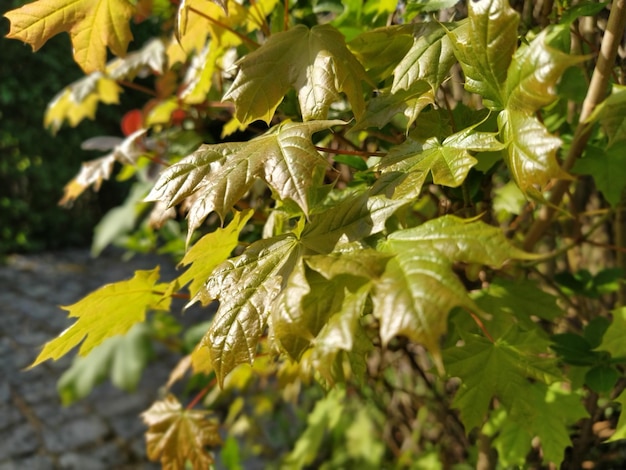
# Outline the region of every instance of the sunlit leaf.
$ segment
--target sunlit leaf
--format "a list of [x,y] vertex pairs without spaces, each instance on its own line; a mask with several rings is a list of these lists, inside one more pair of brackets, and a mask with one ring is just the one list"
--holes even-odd
[[[447,34],[447,30],[452,30],[460,26],[456,24],[442,24],[435,22],[428,22],[419,24],[414,33],[415,39],[411,48],[393,72],[394,78],[392,86],[393,93],[403,89],[410,89],[416,82],[423,81],[427,82],[433,90],[437,90],[448,73],[455,60],[451,39]],[[461,23],[464,30],[468,26],[464,23]]]
[[503,97],[503,88],[512,56],[517,46],[517,31],[519,20],[518,14],[511,8],[506,0],[482,0],[468,2],[469,26],[449,32],[457,58],[461,64],[465,75],[465,87],[468,91],[482,95],[486,107],[492,109],[502,109],[506,103]]
[[565,69],[587,58],[583,56],[572,56],[552,47],[546,42],[547,30],[543,30],[529,45],[524,45],[517,50],[513,57],[506,79],[505,87],[506,91],[506,108],[512,111],[518,111],[531,114],[553,102],[556,98],[555,88]]
[[468,151],[496,151],[502,149],[503,145],[498,141],[493,133],[477,132],[470,128],[447,137],[442,144],[433,138],[428,140],[423,144],[409,138],[405,143],[394,147],[380,165],[381,171],[386,172],[415,172],[425,174],[432,173],[433,183],[454,187],[461,185],[465,180],[469,171],[478,161]]
[[256,355],[257,343],[266,325],[270,307],[295,266],[300,254],[300,243],[291,233],[280,237],[255,242],[241,255],[225,262],[214,270],[205,287],[199,294],[199,299],[206,303],[210,300],[216,299],[220,301],[220,305],[209,330],[203,340],[203,344],[209,348],[217,377],[221,384],[228,373],[238,365],[244,363],[252,363]]
[[367,79],[363,68],[346,46],[344,36],[330,25],[315,26],[310,30],[301,24],[287,31],[273,34],[263,46],[245,56],[238,64],[238,71],[235,81],[223,99],[233,101],[236,107],[235,116],[243,125],[256,120],[270,122],[276,109],[290,88],[296,89],[302,114],[304,120],[325,119],[331,104],[339,100],[341,91],[345,93],[352,107],[354,114],[358,117],[363,113],[365,105],[362,93],[361,81]]
[[88,295],[75,304],[61,308],[69,312],[69,317],[78,319],[55,339],[47,343],[31,366],[32,367],[48,359],[58,359],[80,344],[79,354],[85,355],[108,338],[117,335],[126,333],[133,325],[144,321],[147,311],[153,309],[169,309],[170,297],[165,295],[166,287],[158,283],[159,279],[159,267],[149,271],[136,271],[132,279],[118,282],[104,286]]
[[238,238],[239,234],[253,214],[251,210],[243,212],[235,212],[235,215],[229,225],[224,228],[219,228],[212,232],[205,235],[192,246],[183,258],[180,264],[185,266],[189,266],[185,272],[178,278],[179,283],[181,287],[189,283],[189,291],[192,298],[196,296],[205,282],[206,282],[214,268],[228,258],[238,243]]
[[116,80],[132,80],[138,75],[148,72],[160,75],[164,72],[166,65],[165,47],[162,39],[152,39],[144,44],[139,50],[132,52],[121,58],[117,58],[107,63],[105,71],[106,75]]
[[618,421],[615,428],[615,433],[610,437],[609,441],[612,442],[624,439],[626,439],[626,391],[622,391],[622,392],[614,401],[621,405],[621,410]]
[[147,452],[149,459],[153,461],[160,461],[163,469],[168,470],[184,470],[188,461],[194,469],[210,468],[214,460],[206,447],[214,447],[221,444],[218,422],[208,420],[205,411],[183,409],[181,405],[173,395],[169,395],[163,400],[157,401],[148,409],[141,416],[148,429],[146,434]]
[[626,308],[622,307],[613,311],[612,314],[613,318],[611,324],[606,331],[602,339],[602,343],[596,349],[603,351],[607,351],[611,353],[612,357],[617,358],[626,358],[626,343],[624,340],[626,333]]
[[552,178],[568,178],[567,174],[561,169],[557,160],[556,153],[561,145],[561,140],[550,134],[542,123],[532,116],[518,112],[505,110],[499,114],[498,119],[504,142],[507,146],[505,158],[514,179],[522,191],[526,193],[536,188],[542,189]]
[[11,22],[11,28],[7,37],[19,39],[30,44],[35,52],[51,37],[62,32],[69,32],[72,41],[74,58],[86,73],[103,70],[106,62],[107,45],[116,56],[123,56],[132,37],[128,22],[135,9],[128,0],[102,0],[98,1],[86,0],[40,0],[4,14]]
[[263,178],[280,197],[293,200],[307,213],[309,208],[309,191],[316,171],[328,165],[327,161],[320,155],[311,142],[311,135],[334,125],[342,125],[344,121],[315,121],[306,123],[285,123],[275,127],[264,135],[243,143],[227,143],[203,146],[191,155],[165,170],[146,199],[151,200],[161,200],[172,206],[193,194],[198,193],[189,211],[189,233],[196,229],[211,212],[216,211],[223,219],[228,211],[243,197],[257,178]]

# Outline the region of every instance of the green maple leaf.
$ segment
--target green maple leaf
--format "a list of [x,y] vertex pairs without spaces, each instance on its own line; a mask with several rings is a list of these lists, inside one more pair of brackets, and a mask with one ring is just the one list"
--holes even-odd
[[413,25],[394,25],[363,32],[348,43],[348,47],[359,60],[366,70],[371,78],[376,82],[386,79],[392,74],[393,70],[409,50],[413,42]]
[[203,145],[194,153],[166,169],[160,176],[146,200],[163,200],[169,208],[192,195],[196,196],[189,210],[189,235],[200,225],[207,215],[214,211],[223,219],[228,211],[244,196],[257,178],[262,178],[281,198],[294,200],[307,214],[309,207],[309,191],[319,170],[327,166],[327,161],[317,151],[311,141],[311,134],[345,122],[336,120],[301,123],[287,122],[275,127],[265,134],[246,142],[225,143],[213,145]]
[[163,400],[157,401],[140,416],[148,427],[146,434],[147,453],[150,460],[159,461],[165,470],[178,470],[186,468],[186,461],[190,462],[193,468],[210,468],[214,461],[212,456],[205,447],[214,447],[221,444],[218,423],[208,420],[204,411],[183,409],[180,403],[173,395],[169,395]]
[[623,391],[614,401],[621,405],[621,410],[619,418],[617,424],[615,428],[615,433],[610,437],[609,442],[613,442],[619,440],[626,439],[626,391]]
[[626,335],[626,306],[612,311],[613,320],[602,338],[602,343],[595,349],[609,352],[613,358],[621,358],[626,359],[626,345],[624,339]]
[[[454,51],[450,37],[447,32],[463,25],[462,29],[466,29],[467,22],[442,24],[434,22],[420,23],[414,33],[415,39],[411,48],[393,71],[394,78],[391,90],[395,94],[398,90],[409,89],[417,82],[422,81],[427,82],[433,90],[437,90],[447,75],[455,60]],[[460,29],[456,34],[460,34]]]
[[549,341],[541,338],[534,332],[522,332],[513,326],[507,333],[493,342],[481,336],[472,334],[463,334],[464,345],[460,347],[454,346],[443,351],[444,363],[450,376],[461,378],[462,382],[452,405],[460,410],[462,420],[468,432],[474,428],[481,426],[489,408],[492,398],[496,397],[509,413],[524,405],[525,396],[531,390],[531,379],[548,384],[556,382],[562,377],[556,365],[556,361],[546,356],[549,351]]
[[406,90],[400,90],[394,93],[388,92],[384,92],[373,98],[368,102],[366,110],[363,116],[351,130],[351,132],[371,127],[382,128],[393,119],[396,115],[401,113],[405,115],[407,119],[406,127],[407,131],[415,121],[420,113],[426,106],[434,104],[435,100],[433,89],[426,81],[419,81],[412,84],[410,88]]
[[192,298],[198,294],[201,288],[209,277],[215,267],[227,259],[237,245],[239,234],[253,214],[252,209],[244,212],[235,212],[234,218],[229,225],[224,228],[219,228],[215,231],[204,236],[194,244],[192,248],[187,252],[181,261],[180,265],[186,266],[191,265],[178,279],[179,285],[182,287],[190,282],[189,291]]
[[588,122],[599,122],[603,128],[609,139],[607,148],[611,148],[615,144],[626,140],[626,86],[614,84],[610,95],[601,103],[595,108],[591,116],[589,117]]
[[626,184],[626,155],[620,146],[611,146],[606,149],[599,148],[589,145],[586,150],[584,158],[577,160],[572,170],[572,173],[592,175],[599,190],[607,201],[614,207],[618,205],[621,199],[623,190]]
[[512,246],[500,230],[477,221],[465,220],[452,216],[443,216],[414,228],[396,231],[389,236],[385,249],[392,253],[396,253],[396,257],[388,262],[386,271],[374,284],[374,314],[381,320],[380,335],[384,344],[397,335],[403,335],[424,345],[438,358],[440,337],[446,332],[448,314],[453,307],[463,307],[471,311],[479,311],[478,306],[472,301],[463,285],[452,271],[453,262],[476,263],[499,267],[511,259],[523,259],[531,256]]
[[343,35],[330,25],[315,26],[309,30],[301,24],[289,30],[274,34],[258,49],[246,55],[238,64],[238,72],[234,82],[223,99],[233,101],[236,107],[235,116],[243,125],[258,120],[263,120],[269,124],[276,109],[290,88],[295,88],[304,120],[325,119],[331,104],[339,100],[341,91],[345,93],[352,107],[355,116],[359,117],[363,112],[365,104],[362,92],[361,80],[368,80],[364,69],[348,49]]
[[66,354],[76,346],[82,342],[79,351],[79,355],[85,355],[108,338],[120,334],[124,334],[135,324],[144,321],[147,310],[152,309],[168,310],[169,306],[168,286],[158,284],[159,276],[159,266],[154,269],[147,271],[136,271],[132,279],[118,282],[104,286],[85,297],[77,303],[62,308],[70,312],[68,317],[77,317],[78,320],[52,341],[48,342],[30,367],[34,366],[48,359],[56,360]]
[[35,52],[51,37],[62,32],[69,32],[72,41],[74,58],[84,71],[88,73],[104,69],[108,46],[115,55],[123,56],[132,37],[128,22],[134,11],[132,4],[127,0],[101,0],[95,2],[91,0],[40,0],[8,12],[4,15],[11,21],[11,28],[7,37],[21,40],[31,45]]
[[586,59],[586,56],[572,56],[550,46],[547,42],[547,30],[544,30],[527,45],[520,47],[514,55],[507,74],[505,86],[506,108],[524,113],[531,114],[553,102],[556,98],[555,90],[557,82],[567,68]]
[[565,449],[572,445],[569,428],[579,420],[588,416],[579,395],[566,390],[562,383],[556,382],[549,386],[542,383],[527,384],[520,393],[524,393],[524,400],[519,400],[510,412],[500,408],[496,413],[501,415],[497,420],[491,420],[485,427],[486,434],[494,437],[493,444],[499,454],[499,461],[503,466],[523,465],[532,446],[532,438],[539,437],[543,453],[543,461],[558,464],[562,463]]
[[561,140],[548,132],[544,125],[534,117],[517,111],[512,111],[507,109],[498,115],[498,121],[504,141],[507,145],[505,159],[516,183],[524,193],[535,191],[537,187],[542,188],[553,178],[566,178],[570,177],[560,168],[556,155],[557,151],[561,145]]
[[473,1],[468,3],[469,28],[459,28],[448,33],[452,41],[456,56],[462,67],[466,78],[465,87],[468,91],[479,94],[483,97],[484,103],[489,109],[496,110],[502,109],[506,101],[503,96],[504,86],[512,56],[517,46],[517,31],[519,20],[518,14],[511,8],[506,0],[485,0],[477,2]]
[[394,147],[380,165],[381,172],[415,172],[427,174],[431,173],[435,184],[457,187],[464,182],[470,169],[478,162],[468,151],[499,151],[505,146],[496,139],[496,134],[484,132],[476,132],[472,126],[458,133],[452,134],[441,143],[435,138],[429,139],[422,144],[412,139],[408,139],[402,144]]
[[281,236],[258,241],[249,246],[242,255],[224,262],[215,269],[197,298],[205,304],[214,299],[220,300],[220,304],[209,329],[201,343],[208,348],[218,380],[222,385],[225,376],[238,365],[244,363],[252,363],[257,354],[256,347],[266,325],[271,306],[286,283],[300,256],[300,243],[293,234],[286,234]]

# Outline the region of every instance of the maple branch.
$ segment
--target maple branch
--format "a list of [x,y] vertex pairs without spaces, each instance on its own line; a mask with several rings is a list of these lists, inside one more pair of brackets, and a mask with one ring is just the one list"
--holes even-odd
[[253,49],[257,49],[261,46],[257,42],[233,29],[228,25],[223,23],[216,19],[212,18],[203,12],[199,10],[192,6],[188,6],[188,9],[208,20],[210,22],[234,34],[245,43],[249,45]]
[[156,97],[157,93],[153,90],[144,86],[136,84],[136,83],[125,80],[117,80],[116,83],[125,87],[133,89],[141,92],[147,94],[147,95]]
[[[179,293],[172,293],[168,295],[171,296],[169,297],[180,299],[187,300],[191,299],[189,294]],[[160,295],[162,296],[166,294],[165,292],[155,291],[150,292],[155,295]]]
[[361,156],[365,157],[374,156],[385,156],[388,154],[385,152],[370,152],[353,150],[343,149],[336,149],[325,147],[315,146],[316,149],[323,152],[337,154],[341,154]]
[[283,26],[283,30],[286,31],[289,29],[289,0],[284,0],[284,9]]
[[[617,53],[626,25],[626,0],[616,0],[612,4],[606,30],[602,41],[597,63],[593,73],[590,85],[582,107],[580,118],[574,134],[573,140],[562,166],[565,171],[569,171],[577,160],[582,154],[591,134],[592,126],[586,122],[596,105],[600,103],[605,97]],[[523,244],[524,250],[531,251],[550,226],[564,195],[570,184],[570,180],[560,180],[555,184],[549,199],[549,203],[542,210],[538,218],[529,229]]]

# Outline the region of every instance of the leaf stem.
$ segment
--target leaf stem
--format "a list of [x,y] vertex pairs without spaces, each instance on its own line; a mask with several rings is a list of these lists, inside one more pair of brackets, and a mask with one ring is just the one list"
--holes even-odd
[[366,157],[371,156],[385,156],[388,154],[385,152],[370,152],[353,150],[343,149],[335,149],[326,147],[316,146],[314,147],[319,151],[328,153],[339,154],[353,155]]
[[289,29],[289,0],[284,0],[284,9],[283,26],[283,30],[286,31]]
[[[578,125],[575,131],[571,146],[562,166],[565,171],[569,171],[577,160],[582,154],[591,134],[592,126],[586,122],[596,105],[600,103],[605,97],[619,45],[621,42],[626,24],[626,0],[616,0],[612,4],[606,30],[602,41],[597,63],[593,73],[590,85],[582,107]],[[555,185],[549,199],[549,203],[543,209],[529,230],[523,244],[523,248],[528,251],[532,250],[535,244],[539,241],[550,226],[560,204],[570,184],[570,180],[559,180]]]
[[186,410],[190,410],[195,407],[200,400],[213,388],[215,387],[216,382],[216,378],[213,378],[210,383],[206,386],[197,394],[194,397],[191,401],[186,407]]
[[470,311],[469,312],[470,315],[481,330],[485,335],[490,342],[495,343],[495,341],[484,325],[482,321],[474,312]]
[[199,10],[192,6],[188,6],[189,10],[201,16],[206,19],[210,22],[234,34],[245,43],[253,49],[257,49],[261,46],[258,43],[246,36],[235,30],[227,24],[223,23],[216,19],[212,18],[205,13]]

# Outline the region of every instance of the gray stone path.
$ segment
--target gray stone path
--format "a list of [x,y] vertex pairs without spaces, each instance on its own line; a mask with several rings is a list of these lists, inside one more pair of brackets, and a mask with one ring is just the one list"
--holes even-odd
[[122,263],[118,254],[107,253],[96,259],[90,258],[88,252],[76,250],[49,254],[10,257],[6,265],[0,266],[0,470],[37,470],[60,469],[92,470],[109,469],[155,469],[161,466],[149,462],[145,456],[144,427],[139,414],[150,406],[167,378],[175,357],[169,356],[170,360],[153,362],[145,372],[137,392],[132,394],[120,391],[107,382],[101,385],[88,397],[68,407],[62,407],[56,389],[56,381],[71,362],[70,356],[55,362],[48,361],[31,370],[22,370],[34,360],[43,344],[57,335],[72,322],[67,319],[67,313],[56,306],[73,304],[88,293],[104,284],[130,278],[136,269],[151,269],[157,264],[170,273],[163,276],[167,281],[174,276],[172,265],[164,259],[153,257],[136,257],[128,263]]

